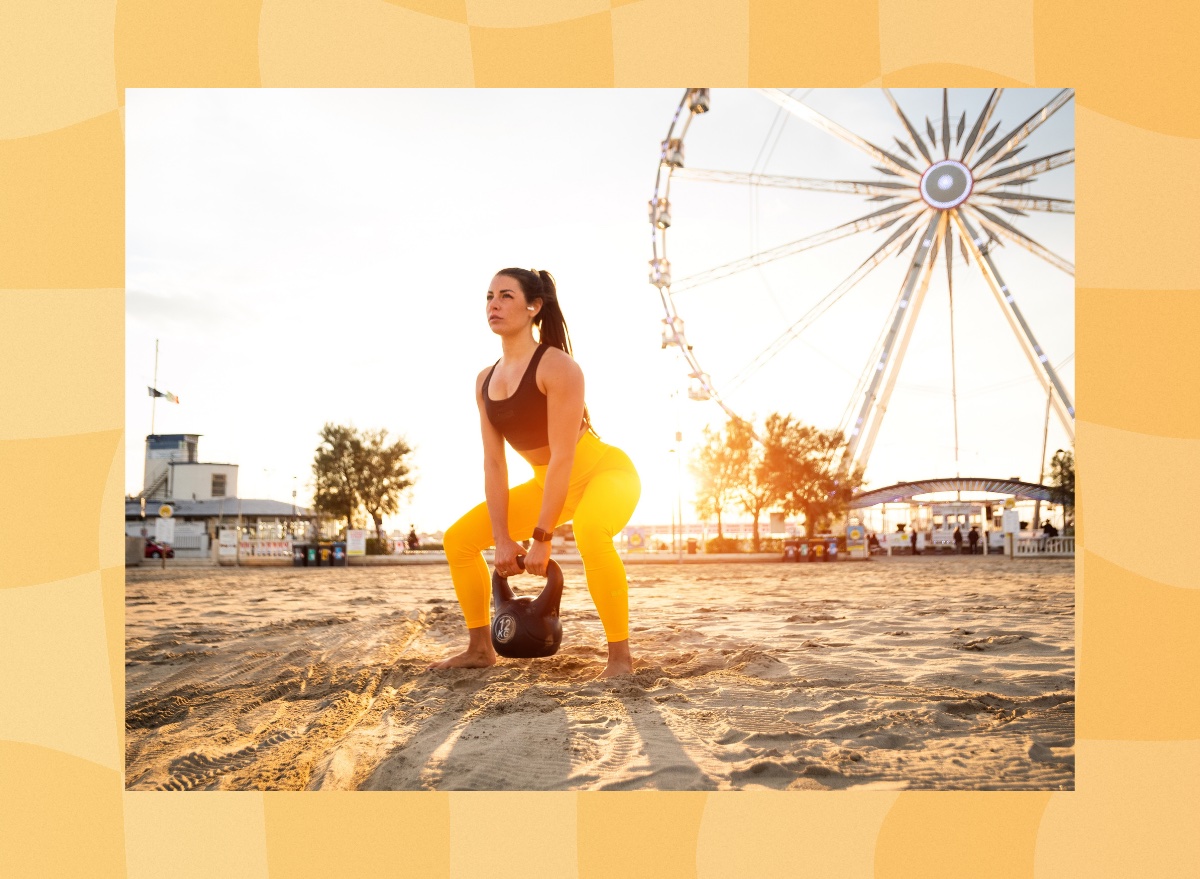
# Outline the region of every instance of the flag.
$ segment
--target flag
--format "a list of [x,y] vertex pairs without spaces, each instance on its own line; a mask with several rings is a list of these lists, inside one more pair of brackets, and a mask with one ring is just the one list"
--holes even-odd
[[170,402],[178,404],[180,401],[178,397],[174,394],[169,392],[163,392],[148,386],[149,396],[166,398]]

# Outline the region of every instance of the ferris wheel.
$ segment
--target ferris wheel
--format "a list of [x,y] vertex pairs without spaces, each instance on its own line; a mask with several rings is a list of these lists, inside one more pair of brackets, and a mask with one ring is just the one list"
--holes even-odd
[[[731,392],[748,382],[865,279],[895,257],[904,269],[895,271],[897,290],[838,426],[848,442],[840,466],[865,469],[890,402],[940,255],[951,304],[950,338],[951,364],[955,364],[953,319],[954,265],[958,258],[987,285],[1042,390],[1068,437],[1073,440],[1074,408],[1070,392],[1038,340],[998,264],[996,247],[1014,243],[1066,277],[1063,282],[1073,290],[1074,266],[1016,224],[1033,213],[1074,215],[1074,200],[1030,191],[1030,183],[1051,171],[1074,163],[1073,147],[1018,161],[1032,134],[1073,98],[1073,91],[1065,88],[1001,136],[997,111],[1004,89],[993,89],[968,126],[967,112],[952,114],[949,90],[940,89],[941,113],[937,123],[927,114],[921,131],[890,90],[881,90],[895,116],[892,143],[883,148],[814,109],[802,99],[777,89],[757,90],[776,109],[776,118],[795,119],[837,140],[858,162],[865,158],[871,169],[846,180],[764,172],[757,160],[753,170],[696,169],[684,162],[684,147],[693,123],[711,111],[710,89],[686,89],[661,146],[655,185],[649,208],[653,247],[649,279],[663,300],[662,347],[678,349],[688,373],[690,398],[716,402],[730,418],[742,420]],[[800,191],[866,198],[847,220],[800,235],[783,244],[701,266],[692,253],[688,275],[673,281],[667,235],[672,226],[671,184],[681,180],[732,185],[753,190]],[[726,366],[716,380],[703,366],[723,343],[689,338],[685,326],[689,291],[759,272],[762,266],[843,240],[842,250],[868,237],[874,238],[844,268],[847,272],[780,333],[767,333],[738,370]],[[958,398],[951,366],[956,458],[958,453]]]

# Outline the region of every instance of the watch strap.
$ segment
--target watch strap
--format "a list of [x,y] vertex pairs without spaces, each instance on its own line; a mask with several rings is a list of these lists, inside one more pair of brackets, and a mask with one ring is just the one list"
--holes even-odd
[[539,542],[552,542],[552,533],[544,530],[539,527],[535,527],[532,534],[532,539]]

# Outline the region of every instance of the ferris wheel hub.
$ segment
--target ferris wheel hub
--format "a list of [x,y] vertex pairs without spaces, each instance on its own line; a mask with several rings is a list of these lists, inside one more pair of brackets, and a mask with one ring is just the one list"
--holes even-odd
[[970,169],[963,163],[952,159],[948,159],[931,164],[921,177],[919,189],[921,197],[929,206],[939,210],[946,210],[956,207],[966,201],[972,193],[974,182]]

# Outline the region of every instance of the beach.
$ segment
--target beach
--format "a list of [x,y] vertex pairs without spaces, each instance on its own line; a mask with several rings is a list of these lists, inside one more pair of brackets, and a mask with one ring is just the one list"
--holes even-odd
[[[958,789],[1063,790],[1074,789],[1074,560],[967,556],[907,556],[820,564],[744,563],[629,565],[633,675],[613,681],[593,680],[604,667],[605,638],[578,565],[564,565],[563,643],[555,657],[501,661],[490,669],[429,672],[425,666],[460,649],[467,636],[445,565],[350,568],[134,568],[126,572],[126,785],[128,789],[283,790],[323,789],[496,790]],[[513,589],[528,595],[545,583],[526,576],[512,578]]]

